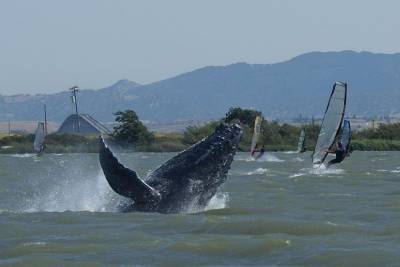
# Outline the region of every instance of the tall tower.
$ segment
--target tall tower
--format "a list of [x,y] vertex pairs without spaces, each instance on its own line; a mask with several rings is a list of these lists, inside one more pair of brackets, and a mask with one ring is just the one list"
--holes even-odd
[[78,86],[74,86],[69,89],[71,92],[71,99],[73,104],[74,102],[75,106],[76,115],[77,125],[77,131],[79,134],[80,130],[80,126],[78,110],[77,98],[76,94],[79,90]]

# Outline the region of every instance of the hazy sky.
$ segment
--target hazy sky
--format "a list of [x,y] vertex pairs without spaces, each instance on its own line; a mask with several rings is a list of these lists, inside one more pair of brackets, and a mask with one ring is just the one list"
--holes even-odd
[[144,0],[140,1],[128,0],[101,1],[85,0],[56,1],[52,0],[0,0],[0,94],[35,93],[58,92],[76,84],[83,88],[103,88],[120,79],[128,79],[141,83],[149,83],[208,65],[225,65],[237,62],[262,63],[272,63],[289,59],[301,53],[313,51],[363,50],[387,53],[400,52],[400,1],[394,0],[375,1],[349,0],[250,0],[237,1],[233,0]]

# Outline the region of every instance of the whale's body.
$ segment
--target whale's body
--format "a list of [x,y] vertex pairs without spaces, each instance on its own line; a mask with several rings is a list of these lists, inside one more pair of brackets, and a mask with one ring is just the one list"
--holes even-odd
[[218,189],[227,179],[227,174],[234,156],[237,150],[242,131],[238,125],[221,124],[216,128],[215,132],[206,138],[180,153],[166,162],[151,173],[148,176],[145,180],[140,179],[135,171],[129,169],[122,165],[113,154],[102,138],[100,140],[100,148],[99,155],[100,163],[106,178],[112,189],[117,193],[132,200],[129,205],[124,208],[125,211],[135,211],[170,213],[176,213],[184,211],[189,207],[195,206],[200,209],[205,207],[216,193]]

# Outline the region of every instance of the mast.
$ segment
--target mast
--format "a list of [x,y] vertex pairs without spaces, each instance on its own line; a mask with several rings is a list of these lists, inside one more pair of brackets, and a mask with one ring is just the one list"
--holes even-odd
[[76,94],[79,90],[78,86],[74,86],[69,89],[70,91],[71,89],[71,93],[72,101],[75,105],[76,118],[77,122],[77,130],[78,134],[80,132],[80,128],[79,117],[78,110],[77,99]]
[[44,131],[46,136],[48,132],[47,131],[47,115],[46,104],[44,104]]

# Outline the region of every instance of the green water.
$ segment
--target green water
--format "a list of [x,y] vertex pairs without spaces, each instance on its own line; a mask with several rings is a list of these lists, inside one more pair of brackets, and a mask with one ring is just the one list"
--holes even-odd
[[[39,158],[31,155],[0,155],[0,265],[51,266],[148,265],[176,266],[181,265],[290,265],[325,266],[397,266],[400,261],[400,152],[355,152],[346,162],[329,170],[318,170],[311,167],[310,154],[272,153],[259,162],[248,161],[247,154],[239,154],[234,161],[227,181],[206,211],[189,210],[187,214],[125,213],[116,212],[116,204],[123,199],[111,191],[100,169],[96,154],[45,155]],[[118,155],[126,165],[136,169],[142,176],[173,155],[166,153],[138,153]]]

